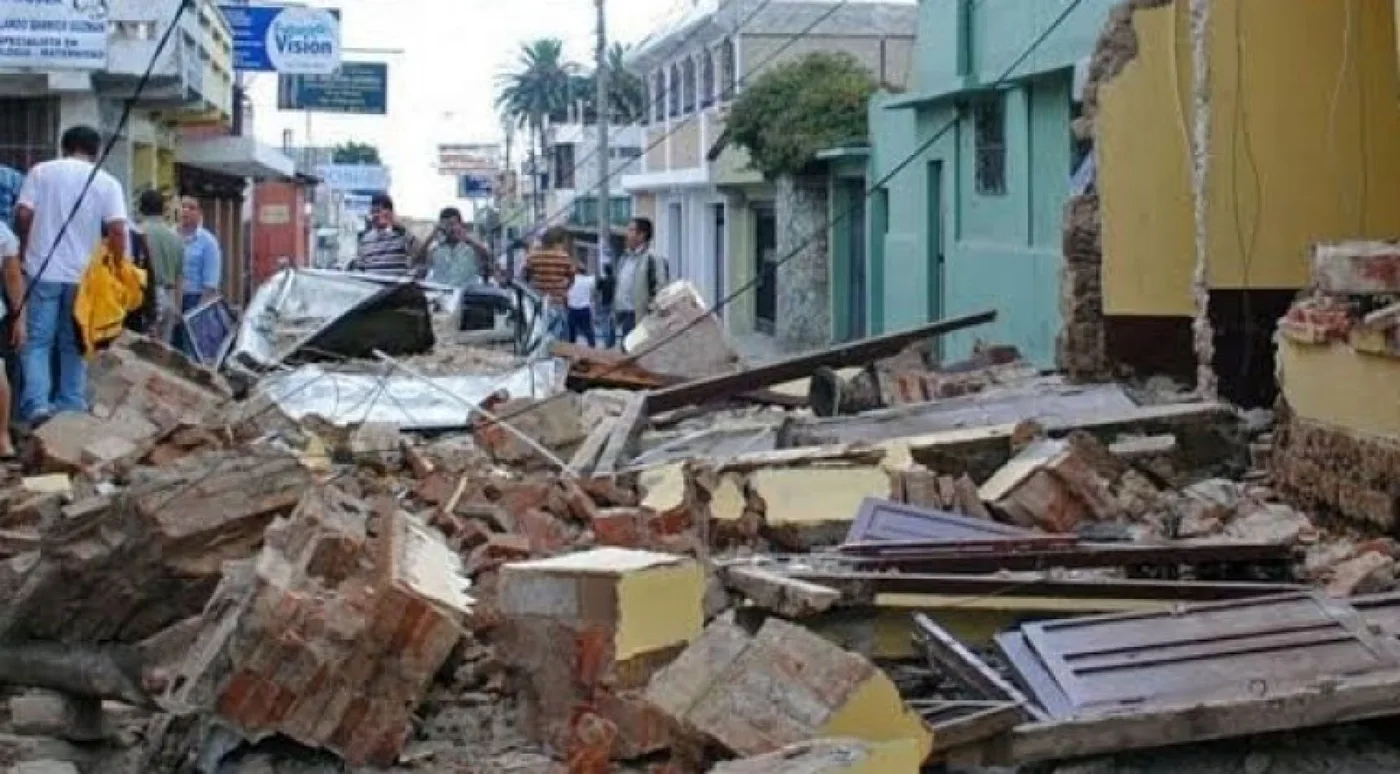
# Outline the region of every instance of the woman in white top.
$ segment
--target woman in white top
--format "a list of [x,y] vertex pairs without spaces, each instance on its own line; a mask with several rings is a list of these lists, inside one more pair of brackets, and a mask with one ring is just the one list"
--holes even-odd
[[576,342],[581,333],[590,348],[596,347],[593,313],[593,299],[596,289],[596,278],[589,273],[586,264],[580,264],[567,294],[568,314],[568,337],[571,344]]

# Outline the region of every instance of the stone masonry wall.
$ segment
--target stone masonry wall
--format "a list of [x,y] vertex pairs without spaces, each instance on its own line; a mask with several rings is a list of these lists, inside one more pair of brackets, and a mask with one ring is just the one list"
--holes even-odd
[[787,350],[799,352],[828,346],[831,337],[830,260],[828,228],[828,192],[825,178],[810,179],[785,176],[777,180],[776,217],[779,229],[777,255],[782,263],[777,271],[776,288],[777,298],[776,337]]
[[[1102,285],[1102,256],[1100,199],[1096,187],[1091,186],[1084,194],[1071,198],[1065,212],[1061,290],[1061,309],[1064,322],[1058,341],[1058,363],[1072,380],[1082,382],[1100,380],[1109,376]],[[1099,108],[1098,90],[1119,75],[1138,54],[1138,39],[1133,24],[1133,14],[1138,10],[1170,4],[1174,0],[1128,0],[1111,11],[1092,58],[1084,96],[1083,116],[1072,129],[1079,138],[1093,141]]]

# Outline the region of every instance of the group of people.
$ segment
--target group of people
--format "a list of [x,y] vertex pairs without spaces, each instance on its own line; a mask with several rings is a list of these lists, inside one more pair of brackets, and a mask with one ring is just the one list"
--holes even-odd
[[[597,346],[600,327],[605,348],[612,348],[635,329],[639,317],[645,315],[658,291],[670,281],[669,266],[652,249],[654,230],[651,220],[639,216],[630,222],[626,234],[626,251],[616,264],[604,263],[601,278],[593,275],[586,264],[574,255],[571,235],[563,226],[546,229],[521,266],[518,276],[551,302],[550,331],[555,338]],[[510,271],[496,262],[488,245],[474,234],[457,208],[443,209],[432,235],[424,241],[417,238],[398,220],[392,198],[384,193],[372,197],[368,227],[360,236],[356,257],[347,265],[348,270],[388,276],[409,277],[460,288],[472,284],[508,281]]]
[[[20,383],[17,419],[34,428],[58,413],[87,411],[87,364],[74,314],[79,287],[97,255],[120,260],[130,258],[146,271],[148,309],[132,326],[190,351],[191,343],[180,324],[182,314],[219,295],[223,259],[218,241],[203,225],[200,205],[195,199],[181,199],[177,227],[166,224],[167,200],[160,191],[145,191],[138,200],[139,220],[129,223],[126,195],[119,180],[98,167],[103,137],[91,126],[75,126],[65,131],[60,140],[61,158],[36,164],[24,175],[8,168],[0,178],[0,263],[3,279],[0,307],[8,354]],[[0,418],[11,418],[11,398],[8,379],[0,378]],[[14,453],[8,433],[0,433],[0,458]]]
[[553,301],[550,325],[553,336],[575,343],[581,338],[591,347],[597,347],[596,329],[601,326],[604,346],[610,349],[634,330],[640,317],[646,314],[657,294],[670,280],[669,265],[653,251],[654,227],[649,218],[637,217],[629,223],[626,234],[626,251],[616,265],[604,263],[601,278],[591,274],[586,264],[573,255],[571,234],[563,227],[554,227],[544,233],[537,248],[530,253],[524,264],[523,278],[539,292]]

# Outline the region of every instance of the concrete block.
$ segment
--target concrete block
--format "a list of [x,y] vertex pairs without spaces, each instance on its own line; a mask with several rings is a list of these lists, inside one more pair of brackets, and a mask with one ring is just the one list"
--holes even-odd
[[1317,245],[1313,255],[1313,282],[1318,289],[1326,293],[1349,295],[1386,294],[1400,292],[1400,244],[1392,242],[1368,241],[1355,241],[1332,244]]
[[891,680],[866,659],[844,650],[806,629],[772,618],[752,637],[727,616],[715,621],[695,644],[651,680],[646,698],[690,733],[740,755],[760,755],[774,752],[788,745],[822,737],[847,737],[875,743],[905,743],[914,747],[916,760],[927,758],[933,736],[922,720],[904,704]]
[[8,769],[9,774],[80,774],[80,770],[71,762],[55,760],[41,760],[39,761],[26,761],[18,763]]
[[877,744],[851,739],[823,739],[792,745],[773,753],[720,764],[711,770],[709,774],[916,774],[921,771],[922,761],[918,756],[918,746],[912,741]]

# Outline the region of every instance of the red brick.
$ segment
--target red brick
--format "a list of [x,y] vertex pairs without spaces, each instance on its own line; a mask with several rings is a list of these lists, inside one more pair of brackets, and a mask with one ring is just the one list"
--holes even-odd
[[597,545],[624,548],[643,548],[646,542],[646,533],[642,521],[647,512],[632,508],[611,508],[599,512],[592,521],[592,528],[595,535]]
[[520,531],[526,537],[533,552],[541,554],[556,554],[566,549],[569,544],[569,536],[566,529],[555,516],[543,510],[529,509],[518,515]]

